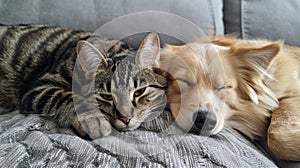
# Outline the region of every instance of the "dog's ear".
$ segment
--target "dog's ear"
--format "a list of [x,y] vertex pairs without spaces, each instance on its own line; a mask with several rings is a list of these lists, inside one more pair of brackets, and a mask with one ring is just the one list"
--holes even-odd
[[254,70],[258,72],[263,73],[268,70],[268,69],[271,64],[273,59],[275,58],[279,51],[281,46],[280,43],[275,42],[265,46],[258,48],[242,48],[235,50],[234,55],[239,58],[237,58],[240,65],[236,65],[241,68],[245,68],[248,70]]
[[238,34],[228,34],[230,35],[218,36],[210,36],[208,37],[210,41],[214,44],[222,46],[231,46],[237,43],[239,40],[240,39]]
[[260,101],[276,106],[276,99],[269,89],[266,87],[262,81],[266,78],[273,79],[272,73],[268,70],[274,59],[280,50],[281,46],[280,42],[276,42],[260,47],[256,48],[252,47],[248,48],[238,48],[231,50],[233,55],[231,60],[234,68],[237,79],[238,87],[240,91],[242,98],[249,99],[256,103]]

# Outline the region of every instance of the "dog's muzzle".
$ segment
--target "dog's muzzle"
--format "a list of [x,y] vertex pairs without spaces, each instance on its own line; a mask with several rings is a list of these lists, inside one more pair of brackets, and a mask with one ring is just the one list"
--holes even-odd
[[199,129],[206,132],[208,131],[212,131],[216,126],[217,122],[217,118],[215,114],[207,111],[202,111],[200,110],[193,114],[194,127],[195,126]]

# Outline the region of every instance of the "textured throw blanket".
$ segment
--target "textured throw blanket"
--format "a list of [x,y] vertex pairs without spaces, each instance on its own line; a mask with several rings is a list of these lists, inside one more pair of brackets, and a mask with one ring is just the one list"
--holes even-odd
[[[37,115],[24,116],[16,111],[9,113],[0,115],[0,168],[21,167],[49,167],[53,168],[78,167],[169,167],[235,167],[239,168],[268,167],[276,167],[276,165],[270,160],[254,145],[234,130],[227,128],[218,135],[213,137],[207,137],[190,134],[178,134],[179,130],[176,126],[170,124],[171,119],[167,112],[156,119],[144,124],[136,131],[123,133],[115,132],[110,136],[92,141],[88,141],[76,136],[74,132],[70,129],[63,129],[57,128],[56,124]],[[170,134],[170,132],[178,132],[175,134]]]

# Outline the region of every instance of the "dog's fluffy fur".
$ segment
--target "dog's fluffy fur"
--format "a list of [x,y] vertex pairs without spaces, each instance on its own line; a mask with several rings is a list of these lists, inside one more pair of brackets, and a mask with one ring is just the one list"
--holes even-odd
[[[275,110],[277,118],[273,116],[272,123],[278,122],[270,128],[268,134],[268,144],[271,150],[280,158],[292,160],[300,160],[300,117],[298,111],[300,106],[295,101],[295,106],[289,103],[300,99],[300,49],[295,47],[284,45],[282,41],[273,42],[265,40],[241,40],[231,36],[211,37],[212,43],[192,43],[180,46],[165,45],[161,53],[161,67],[165,68],[169,73],[168,100],[173,114],[176,118],[177,124],[184,129],[190,129],[193,124],[193,115],[200,110],[214,113],[217,117],[217,126],[210,132],[215,135],[226,125],[233,127],[252,139],[257,139],[266,134],[269,123],[271,112]],[[278,123],[285,110],[284,106],[288,106],[290,113],[293,113],[293,117],[289,117],[293,122],[290,130],[283,126],[282,122]],[[295,157],[285,155],[292,152]]]

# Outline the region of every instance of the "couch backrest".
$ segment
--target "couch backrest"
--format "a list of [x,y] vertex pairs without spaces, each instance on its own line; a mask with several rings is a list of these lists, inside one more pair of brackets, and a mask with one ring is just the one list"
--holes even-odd
[[[94,31],[106,23],[118,17],[135,12],[148,11],[155,11],[168,12],[177,15],[186,19],[193,23],[200,28],[201,28],[204,33],[213,32],[217,34],[224,34],[224,29],[222,17],[222,0],[191,0],[187,1],[183,0],[108,0],[53,0],[49,1],[41,0],[0,0],[0,23],[5,24],[32,24],[30,23],[46,24],[65,27],[75,29]],[[151,23],[155,24],[155,21],[143,20],[135,23],[137,26]],[[173,29],[177,29],[174,25]],[[122,26],[118,29],[122,30]]]
[[270,40],[285,40],[286,44],[295,45],[300,47],[300,20],[299,16],[300,8],[300,0],[282,0],[284,1],[276,0],[224,0],[224,13],[225,33],[232,33],[236,32],[240,34],[242,38],[246,39],[261,38],[266,38]]

